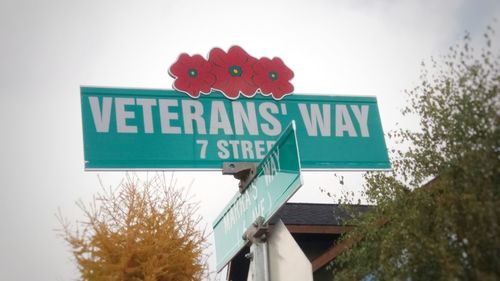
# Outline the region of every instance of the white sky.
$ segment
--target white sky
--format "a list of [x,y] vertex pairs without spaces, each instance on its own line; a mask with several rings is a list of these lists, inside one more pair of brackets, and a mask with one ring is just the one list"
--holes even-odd
[[[351,95],[373,95],[377,97],[384,130],[394,129],[405,101],[403,91],[417,84],[421,61],[443,53],[468,30],[475,37],[480,38],[485,27],[495,17],[500,20],[500,0],[452,1],[376,1],[362,0],[340,1],[325,0],[291,1],[179,1],[49,1],[0,0],[0,220],[0,280],[72,280],[78,277],[66,244],[52,231],[59,226],[54,216],[59,206],[70,221],[81,217],[74,203],[78,199],[88,201],[99,188],[97,173],[83,172],[83,152],[79,86],[84,85],[145,88],[171,88],[172,80],[166,71],[182,52],[205,55],[215,46],[226,50],[232,45],[240,45],[253,57],[278,56],[295,72],[294,84],[296,93]],[[180,186],[187,185],[195,178],[191,191],[201,203],[201,210],[208,227],[236,191],[236,180],[214,172],[192,173],[176,173]],[[330,192],[340,193],[332,172],[305,174],[305,184],[292,201],[331,202],[325,195],[319,192],[319,186],[327,187]],[[124,173],[100,173],[106,185],[116,185]],[[348,187],[355,190],[360,187],[359,175],[346,174]]]

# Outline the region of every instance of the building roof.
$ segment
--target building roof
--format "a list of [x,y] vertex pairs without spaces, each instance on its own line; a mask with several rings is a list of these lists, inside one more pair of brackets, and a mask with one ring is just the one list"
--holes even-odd
[[286,203],[273,217],[270,221],[270,225],[276,223],[279,218],[283,221],[285,225],[315,225],[338,226],[342,225],[350,218],[352,213],[364,213],[370,209],[370,205],[349,205],[348,207],[344,207],[337,204],[302,203]]
[[[353,213],[363,213],[369,211],[372,206],[366,205],[350,205],[340,206],[336,204],[302,203],[286,203],[269,221],[271,231],[274,223],[281,219],[297,243],[311,263],[314,274],[314,280],[331,280],[331,270],[327,270],[325,265],[344,251],[346,247],[344,243],[335,244],[341,235],[354,227],[353,225],[344,225]],[[228,273],[228,280],[238,281],[247,279],[249,267],[249,260],[244,256],[250,251],[247,245],[232,259]]]

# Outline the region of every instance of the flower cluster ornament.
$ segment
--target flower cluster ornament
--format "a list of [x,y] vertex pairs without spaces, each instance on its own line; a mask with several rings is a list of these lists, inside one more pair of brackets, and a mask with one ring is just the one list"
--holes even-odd
[[289,82],[294,76],[293,72],[286,66],[280,58],[275,57],[271,59],[265,57],[258,59],[251,56],[239,46],[233,46],[226,52],[219,48],[214,48],[210,52],[207,60],[200,55],[196,55],[190,56],[184,53],[180,55],[177,61],[170,67],[169,72],[171,76],[175,79],[173,86],[177,91],[183,92],[194,98],[198,98],[202,94],[209,94],[213,90],[219,91],[229,99],[236,99],[241,95],[248,97],[253,97],[259,92],[267,96],[271,95],[274,99],[279,100],[292,93],[294,89],[293,85]]

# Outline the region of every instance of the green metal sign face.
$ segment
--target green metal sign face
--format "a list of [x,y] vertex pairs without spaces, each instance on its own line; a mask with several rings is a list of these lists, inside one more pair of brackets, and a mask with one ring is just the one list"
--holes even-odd
[[390,165],[375,97],[353,97],[302,95],[294,94],[279,101],[260,95],[250,98],[242,97],[236,100],[229,100],[217,92],[195,99],[173,90],[126,89],[81,87],[81,95],[85,164],[86,170],[177,169],[191,170],[196,169],[208,170],[221,169],[223,162],[260,162],[274,144],[276,138],[292,120],[296,120],[302,168],[312,170],[353,169],[389,169]]
[[258,166],[256,172],[256,177],[248,188],[241,194],[238,192],[232,199],[213,224],[216,250],[217,268],[219,272],[244,246],[245,242],[242,238],[243,233],[255,220],[259,216],[263,216],[266,223],[286,201],[299,189],[302,184],[300,169],[300,163],[295,126],[294,122],[288,126],[267,155]]

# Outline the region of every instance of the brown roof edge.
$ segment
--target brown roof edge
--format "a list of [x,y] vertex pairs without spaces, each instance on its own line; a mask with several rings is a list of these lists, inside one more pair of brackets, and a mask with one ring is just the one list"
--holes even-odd
[[321,234],[341,234],[349,231],[353,229],[353,226],[345,226],[323,225],[289,225],[291,224],[287,225],[286,226],[289,232],[293,234],[296,233]]
[[311,262],[313,271],[314,272],[321,268],[325,265],[333,260],[341,254],[350,247],[352,246],[352,242],[350,240],[346,240],[339,243],[332,247],[327,251],[315,259]]

